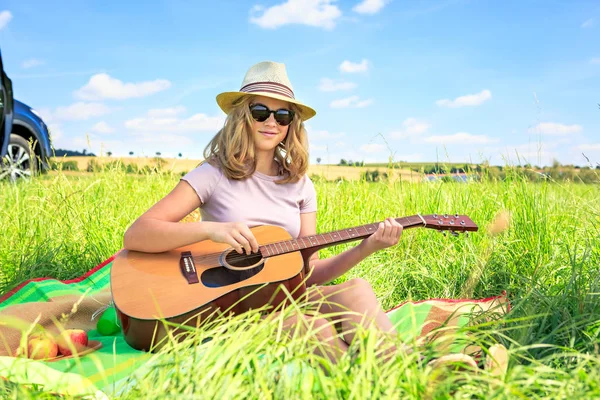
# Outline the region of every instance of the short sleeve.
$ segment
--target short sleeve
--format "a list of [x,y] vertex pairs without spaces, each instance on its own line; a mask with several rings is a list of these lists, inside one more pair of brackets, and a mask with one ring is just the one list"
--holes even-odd
[[203,162],[203,163],[182,177],[181,180],[186,181],[196,192],[202,204],[206,204],[210,199],[214,191],[223,175],[221,170],[213,166],[207,162]]
[[317,211],[317,206],[316,191],[313,183],[309,177],[305,174],[304,181],[304,185],[303,185],[301,198],[299,206],[300,206],[300,213],[308,213]]

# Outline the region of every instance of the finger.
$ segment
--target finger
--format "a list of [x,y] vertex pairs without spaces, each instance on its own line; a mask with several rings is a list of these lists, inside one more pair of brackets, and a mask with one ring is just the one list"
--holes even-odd
[[243,254],[243,249],[242,247],[233,236],[234,235],[228,235],[226,238],[225,242],[231,246],[234,250],[240,254]]
[[247,227],[249,226],[244,226],[244,228],[240,232],[245,238],[248,242],[250,246],[251,251],[257,253],[258,253],[258,249],[259,247],[258,242],[251,230]]
[[249,241],[244,237],[242,233],[238,232],[234,232],[233,231],[232,236],[241,246],[246,252],[246,254],[250,254],[251,250],[251,247]]
[[385,229],[385,226],[383,222],[380,222],[378,226],[378,228],[374,235],[377,240],[380,240]]
[[392,219],[392,224],[393,228],[392,237],[393,238],[396,243],[402,230],[402,225],[399,223],[394,219]]
[[389,238],[392,230],[392,226],[390,221],[388,220],[390,219],[386,219],[384,223],[385,228],[382,237],[385,239]]

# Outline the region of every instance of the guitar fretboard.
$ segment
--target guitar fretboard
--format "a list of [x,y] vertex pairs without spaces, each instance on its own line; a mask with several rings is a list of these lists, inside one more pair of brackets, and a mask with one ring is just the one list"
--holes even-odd
[[[315,247],[321,248],[352,241],[363,239],[371,235],[377,231],[379,223],[373,223],[346,229],[308,236],[300,237],[296,239],[271,243],[266,245],[260,246],[259,249],[263,257],[269,257]],[[419,215],[406,217],[396,219],[405,229],[424,225],[424,221]]]

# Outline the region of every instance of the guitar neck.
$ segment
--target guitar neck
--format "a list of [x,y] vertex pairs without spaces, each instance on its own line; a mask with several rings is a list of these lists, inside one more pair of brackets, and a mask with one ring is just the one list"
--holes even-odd
[[[373,223],[346,229],[308,236],[300,237],[296,239],[271,243],[264,245],[258,247],[263,257],[270,257],[284,254],[300,250],[311,250],[315,251],[323,248],[366,238],[376,232],[379,223]],[[419,214],[407,217],[399,218],[394,219],[405,229],[416,227],[425,226],[425,221]]]

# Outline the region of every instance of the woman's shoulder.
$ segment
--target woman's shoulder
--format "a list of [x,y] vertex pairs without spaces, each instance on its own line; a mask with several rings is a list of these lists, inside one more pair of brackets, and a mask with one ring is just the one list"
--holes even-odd
[[190,171],[185,174],[181,179],[188,181],[195,181],[199,180],[206,181],[218,181],[222,178],[223,174],[221,169],[218,164],[211,160],[203,160],[200,164]]
[[301,192],[307,195],[314,195],[315,193],[315,189],[314,184],[310,177],[309,177],[308,173],[306,173],[302,175],[302,177],[298,180],[297,184],[300,189]]
[[210,174],[220,176],[223,174],[222,170],[217,161],[213,160],[205,159],[198,164],[192,171],[197,171],[204,174]]
[[215,190],[219,185],[222,180],[223,174],[219,167],[205,160],[198,165],[198,166],[181,177],[181,181],[186,181],[196,192],[202,204],[207,203]]

